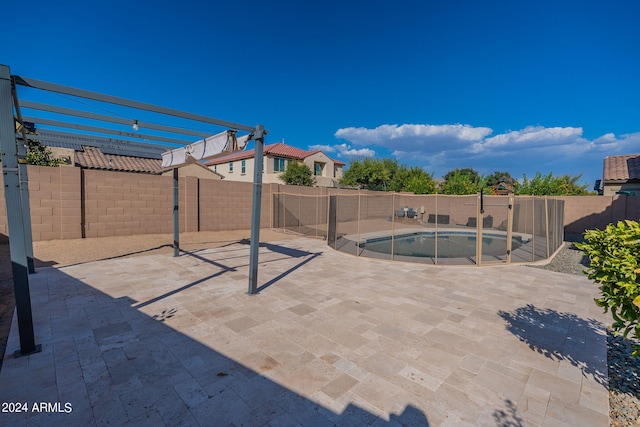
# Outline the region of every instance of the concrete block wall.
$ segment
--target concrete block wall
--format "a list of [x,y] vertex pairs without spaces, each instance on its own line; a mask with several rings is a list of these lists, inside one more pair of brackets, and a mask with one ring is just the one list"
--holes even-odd
[[199,194],[199,179],[192,176],[179,179],[179,197],[180,219],[180,232],[197,232],[199,229],[199,223],[200,215],[198,206]]
[[160,233],[171,233],[173,229],[173,200],[172,177],[159,176],[155,175],[94,170],[84,170],[84,198],[85,210],[84,227],[85,237],[100,237],[126,235]]
[[[253,183],[213,180],[200,180],[200,231],[215,231],[245,229],[251,229],[251,222],[253,191]],[[269,227],[271,218],[271,184],[263,184],[262,188],[261,211],[261,227]]]
[[640,197],[634,196],[614,195],[616,196],[565,196],[559,198],[565,201],[564,221],[565,227],[565,233],[582,233],[588,229],[604,229],[608,223],[616,223],[621,220],[628,219],[640,221]]
[[72,239],[82,237],[80,225],[81,211],[80,184],[80,169],[72,167],[56,167],[28,166],[30,208],[31,212],[32,235],[34,240]]
[[[33,237],[35,241],[79,238],[83,237],[94,237],[156,233],[173,233],[173,200],[172,177],[155,175],[80,169],[73,167],[50,167],[28,166]],[[299,212],[287,212],[293,217],[299,215],[307,222],[326,221],[326,203],[318,203],[318,198],[306,196],[351,195],[340,199],[340,221],[355,221],[358,217],[358,193],[364,202],[360,205],[360,217],[364,219],[385,218],[402,206],[425,207],[425,216],[436,211],[436,199],[438,214],[451,214],[450,223],[466,223],[467,219],[476,215],[475,194],[463,199],[432,195],[422,196],[401,193],[393,195],[347,189],[299,187],[273,183],[262,185],[262,206],[261,227],[271,227],[274,208],[272,193],[283,192],[301,195]],[[180,231],[214,231],[240,229],[250,229],[253,183],[183,177],[180,181]],[[559,198],[565,201],[565,233],[582,233],[585,229],[600,228],[623,219],[640,220],[640,197],[622,196],[568,196]],[[8,229],[4,196],[4,185],[0,185],[0,243],[7,243]],[[494,227],[500,220],[494,214]]]

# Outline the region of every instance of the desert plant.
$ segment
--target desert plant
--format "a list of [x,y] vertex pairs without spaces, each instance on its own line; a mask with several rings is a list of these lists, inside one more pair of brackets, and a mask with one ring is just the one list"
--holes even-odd
[[[614,321],[612,328],[616,334],[621,334],[626,338],[630,335],[636,339],[640,339],[640,225],[637,221],[626,220],[617,223],[617,225],[610,224],[603,230],[587,230],[584,235],[586,242],[575,244],[591,261],[590,266],[585,272],[590,279],[601,285],[602,297],[594,299],[597,305],[604,308],[605,312],[610,310]],[[635,344],[633,356],[637,357],[640,353],[640,345]]]

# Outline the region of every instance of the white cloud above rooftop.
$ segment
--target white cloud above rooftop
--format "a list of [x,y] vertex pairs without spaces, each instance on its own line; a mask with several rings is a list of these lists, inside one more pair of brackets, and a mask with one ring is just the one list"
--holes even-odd
[[[584,138],[582,127],[558,127],[528,126],[519,130],[511,130],[493,135],[493,129],[460,124],[433,125],[429,124],[385,124],[374,128],[352,127],[337,129],[335,137],[347,143],[323,146],[323,151],[332,152],[348,158],[358,157],[357,152],[363,157],[373,156],[377,146],[380,152],[389,152],[391,156],[404,163],[420,166],[438,176],[454,168],[472,167],[483,173],[490,173],[496,170],[507,170],[516,176],[537,172],[563,174],[579,174],[587,164],[594,168],[601,169],[602,159],[608,155],[640,152],[640,132],[618,136],[608,133],[594,139]],[[534,162],[540,170],[528,170]],[[348,143],[364,148],[354,149]]]

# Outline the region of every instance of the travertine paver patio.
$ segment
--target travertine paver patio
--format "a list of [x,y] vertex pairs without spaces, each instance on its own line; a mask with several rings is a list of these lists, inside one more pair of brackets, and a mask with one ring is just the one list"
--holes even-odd
[[[14,360],[12,352],[19,347],[15,319],[0,378],[0,402],[27,403],[28,413],[0,413],[0,425],[157,425],[432,425],[608,426],[605,319],[593,302],[597,287],[584,278],[520,266],[490,267],[437,267],[350,257],[327,248],[323,241],[302,238],[261,247],[260,283],[265,285],[258,296],[247,296],[248,245],[237,244],[174,257],[159,255],[115,259],[59,268],[44,268],[31,278],[35,332],[43,352]],[[61,402],[61,412],[35,413],[32,404]]]

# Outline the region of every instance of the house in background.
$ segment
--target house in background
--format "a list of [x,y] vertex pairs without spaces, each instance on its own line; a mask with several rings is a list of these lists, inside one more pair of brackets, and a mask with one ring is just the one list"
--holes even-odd
[[601,190],[600,194],[610,196],[617,194],[624,194],[634,196],[640,196],[640,154],[631,154],[633,155],[611,156],[604,158],[603,177],[599,186]]
[[[159,175],[172,175],[172,168],[162,168],[162,153],[168,148],[151,144],[142,146],[119,140],[110,140],[108,146],[97,147],[102,142],[86,136],[72,136],[49,133],[43,131],[38,133],[37,138],[42,145],[49,147],[54,157],[62,160],[62,165],[74,166],[86,169],[93,169],[123,172],[143,173]],[[195,163],[179,168],[179,176],[193,176],[206,179],[222,179],[221,175],[214,172],[200,163]]]
[[[316,182],[316,186],[323,187],[337,187],[338,181],[342,176],[344,162],[332,159],[320,150],[307,151],[281,143],[265,145],[263,153],[263,183],[283,183],[280,179],[280,174],[284,172],[291,161],[300,161],[305,163],[313,172]],[[225,178],[224,179],[235,181],[253,182],[255,149],[253,149],[208,161],[204,164]]]

